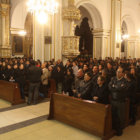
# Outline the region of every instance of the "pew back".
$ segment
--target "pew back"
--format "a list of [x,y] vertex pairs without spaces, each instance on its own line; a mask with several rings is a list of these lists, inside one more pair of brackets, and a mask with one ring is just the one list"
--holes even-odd
[[51,95],[50,110],[49,119],[55,119],[59,121],[61,121],[65,123],[81,129],[96,135],[102,137],[102,139],[106,139],[110,138],[113,134],[112,127],[111,108],[110,105],[106,105],[108,106],[102,104],[85,101],[71,97],[66,96],[66,95],[53,94]]
[[25,101],[21,99],[20,91],[19,87],[17,83],[13,83],[1,80],[0,81],[0,98],[10,102],[10,104],[11,102],[13,106],[14,105],[19,104],[24,102]]

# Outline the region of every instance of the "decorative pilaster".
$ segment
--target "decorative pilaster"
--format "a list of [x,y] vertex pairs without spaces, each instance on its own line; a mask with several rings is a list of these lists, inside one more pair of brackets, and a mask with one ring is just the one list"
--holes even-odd
[[110,44],[111,44],[110,48],[111,52],[110,51],[110,56],[114,58],[119,57],[120,57],[121,53],[121,23],[122,7],[122,0],[111,0],[111,40]]
[[130,36],[130,37],[127,41],[127,58],[140,58],[140,52],[139,54],[140,50],[140,37],[138,36]]
[[[10,5],[7,3],[0,3],[0,21],[1,19],[0,24],[0,32],[1,30],[0,35],[0,56],[3,57],[10,57],[11,55],[10,40],[10,25],[9,27],[10,20],[9,22],[10,18],[9,14],[10,12]],[[8,0],[7,2],[9,2]]]
[[110,30],[96,29],[95,31],[94,29],[93,36],[94,37],[93,40],[94,47],[93,50],[93,56],[94,58],[98,58],[102,57],[104,59],[106,57],[110,56]]

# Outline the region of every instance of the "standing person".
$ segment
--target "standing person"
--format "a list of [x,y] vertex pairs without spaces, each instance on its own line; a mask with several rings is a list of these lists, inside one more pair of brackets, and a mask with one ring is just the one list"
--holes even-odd
[[109,104],[109,100],[108,93],[109,95],[108,88],[108,87],[105,83],[105,77],[101,76],[98,76],[97,81],[97,85],[96,85],[94,89],[93,87],[93,95],[92,95],[93,97],[93,101],[103,104]]
[[72,87],[73,81],[74,83],[74,78],[72,69],[67,69],[67,72],[65,76],[64,75],[63,87],[63,91],[66,95],[68,92],[69,96],[73,96]]
[[136,82],[133,78],[133,75],[129,73],[127,73],[126,72],[125,77],[127,81],[127,94],[130,101],[130,109],[129,114],[130,124],[133,125],[136,123],[136,106],[135,108],[136,104]]
[[113,127],[116,131],[118,136],[121,136],[123,132],[123,130],[125,123],[125,101],[127,96],[126,93],[127,86],[126,79],[124,77],[124,69],[121,67],[120,66],[117,70],[116,75],[116,77],[113,77],[110,82],[109,85],[109,89],[111,93],[111,97],[112,113],[112,121]]
[[62,93],[62,89],[64,77],[64,73],[60,66],[57,66],[56,70],[54,74],[54,78],[56,82],[57,93],[61,93],[60,94]]
[[49,73],[47,68],[46,67],[46,63],[43,63],[41,67],[42,69],[41,81],[41,85],[40,89],[42,93],[43,93],[46,98],[47,96],[48,90],[47,92],[48,88],[48,83]]
[[75,61],[74,63],[73,61],[72,65],[74,66],[72,68],[74,76],[76,77],[78,72],[78,67]]
[[22,99],[25,99],[24,91],[25,81],[25,71],[23,63],[22,65],[21,63],[17,72],[16,79],[17,83],[18,82],[20,89],[20,91]]
[[30,105],[32,100],[32,95],[33,97],[33,103],[36,104],[37,104],[38,100],[39,93],[39,89],[41,80],[41,76],[42,72],[41,68],[35,66],[35,61],[32,60],[30,64],[31,64],[31,65],[28,72],[28,76],[30,84],[29,85],[29,95],[27,104]]

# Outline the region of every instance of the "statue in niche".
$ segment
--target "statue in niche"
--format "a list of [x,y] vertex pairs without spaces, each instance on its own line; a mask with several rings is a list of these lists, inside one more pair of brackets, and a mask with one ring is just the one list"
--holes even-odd
[[79,49],[80,53],[85,53],[91,55],[92,55],[93,51],[93,37],[92,30],[94,29],[91,29],[88,22],[88,18],[87,17],[83,18],[83,19],[81,23],[79,28],[79,26],[76,26],[75,30],[75,34],[76,36],[80,36]]

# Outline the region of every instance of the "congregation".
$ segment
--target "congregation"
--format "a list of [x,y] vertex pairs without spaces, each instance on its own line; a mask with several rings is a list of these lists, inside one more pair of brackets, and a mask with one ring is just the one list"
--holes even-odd
[[38,103],[38,99],[39,93],[43,93],[44,97],[47,97],[48,91],[49,85],[50,87],[49,79],[54,79],[56,85],[57,93],[65,94],[86,100],[89,100],[103,104],[111,104],[112,108],[112,117],[113,129],[115,129],[118,135],[122,135],[123,131],[125,119],[125,102],[127,98],[130,100],[130,112],[129,116],[132,124],[136,124],[136,106],[139,102],[136,94],[140,92],[140,59],[130,59],[122,58],[124,59],[117,58],[114,60],[111,58],[105,58],[105,60],[87,57],[81,57],[81,56],[71,60],[67,60],[66,65],[63,65],[63,62],[61,60],[53,61],[55,60],[46,61],[42,64],[40,60],[34,61],[33,59],[25,58],[0,58],[0,80],[5,80],[11,82],[16,82],[19,84],[21,96],[24,100],[25,96],[25,89],[28,87],[27,91],[28,95],[28,99],[27,103],[29,106],[32,102],[32,95],[33,97],[33,103],[36,104]]

